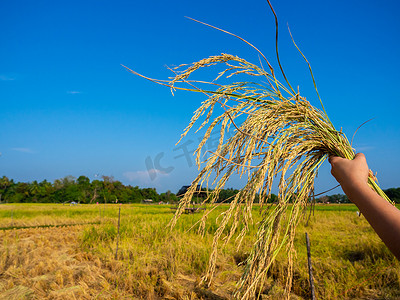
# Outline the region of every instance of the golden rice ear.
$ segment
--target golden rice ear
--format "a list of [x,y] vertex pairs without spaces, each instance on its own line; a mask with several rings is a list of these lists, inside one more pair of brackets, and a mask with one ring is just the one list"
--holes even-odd
[[[279,178],[279,200],[273,210],[263,210],[264,218],[259,228],[253,249],[246,263],[245,271],[239,282],[235,298],[250,299],[262,284],[270,267],[280,251],[286,251],[288,259],[287,266],[286,294],[289,295],[292,282],[294,239],[296,228],[305,209],[313,203],[310,199],[314,192],[314,183],[319,168],[329,155],[337,155],[351,159],[355,155],[348,140],[342,132],[335,129],[325,112],[314,107],[303,97],[297,94],[293,97],[289,92],[285,98],[281,92],[274,92],[274,85],[280,87],[280,91],[287,91],[277,79],[269,75],[261,74],[269,77],[269,85],[258,85],[251,81],[222,85],[210,83],[217,90],[195,88],[192,90],[209,95],[196,112],[189,125],[185,130],[184,135],[199,121],[202,115],[206,116],[199,128],[208,127],[196,151],[196,162],[201,170],[180,204],[181,209],[190,202],[197,184],[215,184],[215,188],[210,198],[213,204],[217,201],[219,192],[233,174],[247,175],[247,183],[231,202],[227,211],[221,214],[219,225],[215,233],[208,268],[203,280],[208,286],[212,283],[219,249],[235,237],[234,242],[239,244],[252,221],[252,208],[254,200],[259,197],[261,202],[265,204],[275,178]],[[226,55],[231,63],[221,73],[231,77],[246,75],[250,76],[262,69],[237,57]],[[194,82],[188,82],[187,77],[198,68],[211,66],[210,62],[227,63],[220,56],[193,64],[176,77],[175,83],[182,82],[194,87]],[[201,162],[200,158],[204,147],[214,131],[218,131],[220,136],[217,147],[206,161]],[[234,135],[228,139],[223,139],[229,128],[234,128]],[[212,119],[217,103],[223,111]],[[179,209],[171,223],[173,227],[181,213]],[[238,232],[238,224],[244,224],[243,228]]]
[[[221,217],[218,229],[215,234],[207,272],[203,279],[209,286],[212,281],[219,249],[236,236],[235,242],[240,243],[252,220],[251,208],[257,195],[261,195],[261,203],[267,202],[265,197],[270,193],[274,179],[279,176],[280,182],[279,202],[275,208],[266,214],[258,232],[255,245],[242,278],[238,284],[237,297],[248,298],[255,292],[280,250],[285,248],[289,255],[287,288],[289,292],[291,283],[291,273],[294,233],[301,213],[309,203],[308,199],[313,187],[315,176],[329,149],[325,140],[327,136],[335,139],[333,143],[347,149],[346,140],[341,138],[322,112],[316,109],[298,94],[295,98],[290,93],[286,99],[279,93],[274,93],[273,87],[275,83],[283,90],[276,78],[270,78],[271,85],[266,87],[258,86],[251,82],[241,82],[241,84],[219,85],[215,93],[211,92],[208,100],[204,101],[195,114],[185,133],[200,119],[201,115],[207,115],[200,127],[209,125],[196,151],[197,155],[196,163],[201,167],[201,171],[181,202],[180,207],[189,204],[195,188],[199,183],[212,181],[216,183],[216,188],[213,192],[216,196],[231,176],[236,173],[247,176],[247,184],[236,196]],[[227,66],[231,77],[246,74],[250,76],[259,70],[252,64],[242,59],[227,55],[231,62],[241,62],[237,65],[231,63]],[[209,66],[216,61],[226,63],[221,57],[213,57],[193,64],[176,77],[174,83],[181,81],[186,82],[189,75],[200,67]],[[204,146],[214,130],[218,130],[220,137],[217,148],[205,162],[201,163],[199,158]],[[235,127],[235,134],[229,140],[223,140],[228,127]],[[222,113],[211,120],[211,116],[217,103],[223,108]],[[290,202],[294,202],[291,212],[288,217],[286,212]],[[181,212],[179,209],[171,224],[175,224]],[[239,223],[244,224],[243,228],[237,233]],[[210,177],[215,173],[215,178]]]
[[[223,54],[206,58],[189,65],[183,65],[173,70],[176,76],[169,82],[142,77],[171,88],[202,93],[208,97],[195,112],[189,124],[183,132],[181,140],[204,115],[205,117],[198,129],[207,128],[204,135],[196,150],[196,163],[200,171],[180,202],[178,209],[170,224],[171,228],[175,225],[184,210],[190,203],[198,185],[215,185],[208,198],[212,204],[217,205],[218,195],[233,174],[239,174],[246,184],[231,201],[228,209],[219,215],[219,226],[215,231],[208,269],[203,279],[207,286],[211,284],[214,276],[218,251],[232,239],[239,246],[252,221],[252,209],[255,199],[259,200],[263,217],[259,227],[253,248],[246,262],[243,274],[238,283],[235,298],[252,299],[264,282],[268,271],[280,251],[287,251],[287,273],[285,295],[289,297],[292,281],[294,244],[294,239],[297,226],[307,207],[313,204],[315,178],[322,163],[331,155],[352,159],[355,154],[346,136],[340,131],[336,130],[325,111],[321,100],[322,111],[312,105],[290,86],[279,60],[278,49],[277,56],[279,65],[288,87],[280,83],[267,59],[256,47],[238,36],[217,28],[222,31],[239,38],[258,51],[268,64],[270,72],[266,72],[262,67],[230,54]],[[207,68],[222,63],[226,68],[217,74],[213,82],[189,80],[190,75],[201,68]],[[220,137],[215,151],[207,151],[211,154],[203,163],[201,159],[205,145],[215,130]],[[267,201],[276,177],[279,181],[278,202],[268,209],[263,206]],[[368,182],[375,191],[388,201],[390,200],[379,187],[372,172]],[[239,76],[241,81],[223,85],[216,82],[223,77],[233,79]],[[209,210],[203,216],[199,231],[204,230]],[[219,103],[221,108],[219,116],[213,116]],[[234,135],[226,140],[229,129],[234,129]],[[316,88],[310,65],[307,60],[313,81]],[[249,81],[243,81],[243,76],[248,76]],[[243,225],[239,232],[239,224]],[[207,86],[203,88],[196,85]]]

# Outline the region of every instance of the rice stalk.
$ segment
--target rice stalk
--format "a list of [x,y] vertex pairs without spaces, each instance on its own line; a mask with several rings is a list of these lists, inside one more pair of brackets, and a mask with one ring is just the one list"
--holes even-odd
[[[204,117],[197,130],[206,129],[204,135],[195,152],[196,163],[200,171],[181,200],[175,215],[169,225],[173,227],[185,209],[189,206],[198,186],[215,186],[204,201],[213,204],[217,202],[219,193],[232,175],[238,174],[248,181],[231,202],[228,209],[218,217],[219,225],[215,233],[207,271],[202,280],[209,286],[212,282],[219,250],[234,237],[238,249],[252,222],[252,208],[255,201],[261,203],[263,219],[260,223],[253,248],[246,262],[235,296],[240,299],[252,299],[260,292],[268,271],[280,251],[286,251],[288,258],[285,296],[289,297],[292,283],[293,261],[295,252],[294,241],[296,228],[306,208],[312,204],[310,200],[314,192],[314,182],[320,166],[331,154],[352,160],[355,154],[347,138],[343,132],[336,130],[322,105],[322,110],[313,106],[299,92],[295,93],[285,77],[288,88],[278,80],[271,65],[258,49],[246,41],[251,46],[261,53],[268,66],[268,71],[261,65],[256,65],[236,56],[224,53],[206,58],[189,65],[182,65],[172,70],[176,74],[170,82],[148,78],[127,68],[130,72],[169,87],[173,90],[183,90],[202,93],[208,97],[195,112],[189,124],[181,135],[181,139],[186,136],[190,129]],[[202,82],[189,79],[191,75],[199,69],[211,67],[217,64],[225,65],[225,69],[217,74],[212,82]],[[220,136],[217,149],[203,161],[204,147],[213,131],[219,131]],[[277,204],[272,206],[265,205],[271,194],[271,187],[277,179],[279,190]],[[367,183],[382,197],[391,202],[379,187],[371,171]],[[229,84],[216,84],[221,77],[230,78],[233,82]],[[199,231],[204,230],[208,212],[204,212]],[[230,138],[224,138],[229,130],[234,130],[234,135]],[[233,81],[244,76],[250,76],[251,80]],[[216,106],[222,108],[221,113],[214,117]],[[279,66],[283,74],[283,70],[278,57]],[[207,88],[198,87],[199,83]]]

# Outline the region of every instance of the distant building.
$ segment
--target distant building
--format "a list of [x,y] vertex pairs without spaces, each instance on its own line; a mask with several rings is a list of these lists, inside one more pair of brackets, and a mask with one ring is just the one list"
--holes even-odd
[[191,186],[182,186],[178,192],[177,192],[176,196],[183,196],[189,188]]
[[[196,193],[195,191],[194,195],[200,198],[205,198],[207,196],[207,192],[205,188],[201,188],[200,185],[197,185],[196,189]],[[187,186],[182,186],[176,195],[176,196],[181,197],[185,194],[190,187],[189,185]]]
[[153,200],[151,199],[144,199],[140,202],[143,204],[152,204],[153,202]]

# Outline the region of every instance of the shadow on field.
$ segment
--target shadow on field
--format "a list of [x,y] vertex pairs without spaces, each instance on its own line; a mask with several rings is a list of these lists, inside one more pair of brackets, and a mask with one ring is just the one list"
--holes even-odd
[[198,287],[197,286],[194,290],[194,291],[198,297],[202,298],[200,299],[215,300],[226,300],[226,298],[220,296],[214,293],[209,290]]
[[353,245],[350,247],[344,248],[340,256],[344,259],[348,260],[352,263],[364,261],[367,264],[373,264],[381,260],[385,260],[390,261],[393,257],[392,255],[386,248],[383,244],[374,244],[364,242],[366,243],[361,243],[357,245]]
[[348,260],[353,263],[357,261],[365,260],[364,259],[366,255],[365,252],[358,250],[348,250],[343,253],[343,258],[347,259]]

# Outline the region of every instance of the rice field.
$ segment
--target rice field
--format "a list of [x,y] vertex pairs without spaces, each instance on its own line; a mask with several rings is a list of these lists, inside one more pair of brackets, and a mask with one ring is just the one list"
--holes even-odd
[[[253,210],[254,221],[239,250],[231,243],[220,249],[214,279],[209,289],[200,285],[201,279],[206,272],[214,234],[220,220],[215,218],[229,206],[221,206],[211,213],[203,236],[197,234],[196,223],[201,217],[200,213],[182,215],[174,229],[166,228],[175,211],[168,205],[84,205],[70,206],[58,204],[19,204],[15,205],[1,205],[0,211],[0,299],[231,299],[237,282],[243,272],[243,263],[251,250],[258,227],[257,222],[261,220],[256,206]],[[375,234],[363,217],[358,217],[355,205],[317,205],[306,226],[307,214],[298,226],[295,238],[296,258],[294,262],[294,275],[291,299],[310,299],[305,232],[310,236],[315,288],[317,299],[400,299],[400,265]],[[284,293],[287,259],[282,252],[269,271],[268,277],[258,289],[258,299],[281,299]],[[120,226],[118,235],[118,211],[121,206]]]

